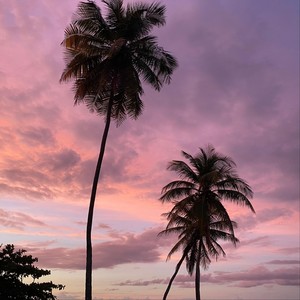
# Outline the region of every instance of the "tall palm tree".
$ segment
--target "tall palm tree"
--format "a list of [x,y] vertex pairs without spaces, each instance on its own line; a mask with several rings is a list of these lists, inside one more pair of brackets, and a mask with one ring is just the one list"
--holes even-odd
[[168,164],[168,169],[175,172],[179,175],[180,179],[171,182],[162,188],[161,202],[172,202],[174,205],[173,209],[167,215],[169,222],[166,229],[161,234],[175,232],[179,233],[179,240],[172,249],[169,254],[168,258],[182,246],[183,254],[176,267],[174,275],[171,278],[163,299],[165,300],[169,292],[172,283],[176,276],[183,261],[186,260],[189,274],[193,273],[194,268],[196,268],[195,288],[196,290],[196,299],[200,300],[200,263],[205,269],[210,261],[209,256],[218,257],[220,253],[225,254],[220,246],[217,242],[217,239],[229,240],[234,243],[237,241],[234,235],[234,227],[235,223],[231,221],[226,209],[223,204],[223,200],[228,200],[239,205],[246,206],[253,212],[255,211],[249,199],[254,195],[249,185],[242,179],[236,173],[234,161],[229,157],[217,153],[212,146],[208,146],[206,149],[200,148],[200,152],[194,156],[182,151],[184,158],[188,160],[189,164],[183,161],[174,160]]
[[66,66],[59,81],[63,82],[74,79],[75,104],[84,102],[89,109],[105,117],[105,124],[92,187],[87,221],[86,238],[86,276],[85,299],[92,300],[92,250],[91,235],[94,207],[98,182],[110,125],[112,118],[118,126],[128,117],[135,119],[142,113],[143,103],[140,97],[143,93],[142,80],[148,83],[155,89],[159,91],[164,83],[169,83],[173,72],[177,65],[176,59],[161,47],[158,46],[156,38],[149,33],[156,26],[161,26],[165,24],[165,6],[158,3],[149,4],[145,3],[123,5],[123,0],[102,0],[107,9],[107,13],[104,17],[100,8],[94,1],[80,2],[76,13],[71,23],[65,30],[65,37],[62,43],[65,48],[65,56]]

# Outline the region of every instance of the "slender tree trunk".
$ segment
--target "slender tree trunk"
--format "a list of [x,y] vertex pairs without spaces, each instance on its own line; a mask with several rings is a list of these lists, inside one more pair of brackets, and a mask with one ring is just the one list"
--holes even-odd
[[166,300],[172,284],[179,271],[180,268],[187,254],[188,250],[186,250],[183,254],[179,262],[177,263],[174,274],[173,275],[170,280],[166,290],[163,297],[163,300]]
[[201,241],[199,241],[199,247],[196,264],[196,268],[195,285],[195,290],[196,300],[201,300],[200,293],[200,267],[201,251]]
[[89,208],[88,213],[86,233],[86,271],[85,294],[85,300],[92,300],[92,242],[91,237],[93,218],[94,208],[97,190],[97,187],[101,169],[101,167],[105,151],[105,148],[109,130],[111,119],[111,113],[113,101],[113,91],[110,96],[106,117],[106,121],[105,126],[102,137],[101,145],[94,177],[91,194]]
[[173,282],[178,273],[181,266],[184,260],[191,248],[189,245],[184,251],[180,260],[177,264],[175,270],[175,271],[169,282],[169,283],[163,297],[163,300],[166,300],[170,290]]

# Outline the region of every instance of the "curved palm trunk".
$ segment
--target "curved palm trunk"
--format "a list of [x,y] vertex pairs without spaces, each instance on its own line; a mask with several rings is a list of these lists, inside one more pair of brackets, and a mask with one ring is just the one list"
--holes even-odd
[[166,290],[163,297],[163,300],[166,300],[172,284],[179,271],[180,268],[186,256],[186,251],[182,256],[179,262],[177,263],[174,274],[173,275],[170,280]]
[[196,268],[195,285],[195,292],[196,300],[201,300],[200,293],[200,267],[201,251],[201,243],[199,240],[199,250],[196,263]]
[[94,208],[96,196],[98,182],[105,150],[106,143],[108,135],[111,119],[111,113],[113,101],[113,91],[110,96],[106,118],[105,126],[102,137],[101,145],[94,177],[91,194],[89,208],[88,213],[86,233],[86,271],[85,294],[85,300],[92,300],[92,242],[91,237],[93,218]]

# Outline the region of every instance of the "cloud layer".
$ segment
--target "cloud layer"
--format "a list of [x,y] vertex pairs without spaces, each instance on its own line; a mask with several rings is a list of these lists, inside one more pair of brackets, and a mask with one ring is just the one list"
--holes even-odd
[[[228,300],[242,295],[231,295],[230,286],[247,290],[255,299],[266,299],[272,285],[275,299],[283,295],[298,299],[299,259],[299,4],[297,0],[234,1],[162,0],[167,9],[167,25],[154,31],[162,46],[176,56],[180,65],[174,74],[171,84],[158,93],[145,86],[144,113],[137,121],[127,120],[119,127],[111,126],[101,175],[95,211],[94,238],[94,267],[97,276],[105,269],[107,279],[118,275],[117,280],[105,281],[99,297],[109,290],[111,294],[105,298],[132,297],[132,288],[136,296],[142,285],[154,289],[149,298],[160,298],[163,288],[173,271],[177,256],[167,263],[163,262],[176,237],[157,239],[156,234],[166,223],[161,214],[171,208],[158,202],[161,188],[177,176],[166,170],[167,162],[180,158],[180,150],[193,154],[210,143],[221,153],[231,156],[236,163],[239,175],[247,181],[254,191],[253,205],[257,213],[253,215],[245,209],[225,203],[232,217],[239,225],[237,232],[240,242],[236,250],[225,244],[227,256],[216,264],[220,269],[212,265],[208,274],[203,274],[203,282],[208,284],[208,298],[216,296],[210,286],[221,285]],[[77,5],[76,1],[47,1],[11,0],[2,5],[0,13],[0,39],[2,47],[0,61],[0,152],[0,230],[3,243],[14,243],[38,257],[40,266],[64,272],[79,272],[84,269],[84,240],[87,204],[104,123],[103,119],[89,112],[84,105],[74,107],[71,85],[58,83],[64,67],[62,41],[65,28],[70,21]],[[176,298],[193,297],[192,289],[193,279],[182,273],[174,284],[187,289],[177,289]],[[69,285],[74,289],[67,292],[65,297],[81,299],[81,292],[71,282],[77,282],[74,274],[70,273]],[[139,263],[159,267],[141,275],[138,270]],[[122,276],[120,270],[129,264],[133,270]],[[288,296],[284,287],[291,288]]]

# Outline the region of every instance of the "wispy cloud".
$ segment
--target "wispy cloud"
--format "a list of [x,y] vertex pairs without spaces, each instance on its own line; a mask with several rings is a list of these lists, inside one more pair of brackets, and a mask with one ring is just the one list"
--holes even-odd
[[13,228],[21,230],[25,230],[28,226],[33,227],[40,227],[47,226],[44,222],[37,218],[35,218],[29,215],[16,211],[8,211],[1,209],[0,210],[0,227],[4,227]]
[[[212,283],[222,285],[227,285],[245,288],[255,287],[265,285],[274,285],[297,286],[299,285],[299,268],[295,267],[291,268],[283,268],[270,270],[263,266],[258,266],[251,269],[238,272],[216,272],[208,274],[203,274],[201,277],[201,281],[207,283]],[[115,284],[122,286],[146,286],[160,284],[168,284],[170,278],[165,279],[157,279],[144,281],[140,280],[133,281],[129,280]],[[194,282],[195,280],[193,276],[185,275],[178,275],[173,284],[182,288],[194,288]]]

